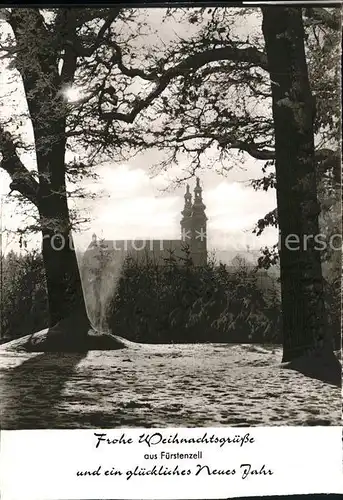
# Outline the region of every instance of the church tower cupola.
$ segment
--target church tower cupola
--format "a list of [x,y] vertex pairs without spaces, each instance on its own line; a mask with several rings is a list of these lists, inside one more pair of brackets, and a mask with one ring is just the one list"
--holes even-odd
[[200,180],[197,176],[196,181],[196,186],[194,190],[194,201],[192,207],[192,215],[191,217],[192,221],[191,225],[192,237],[192,254],[195,265],[205,265],[207,262],[207,217],[205,213],[206,206],[205,205],[202,198],[202,189],[200,184]]
[[194,201],[192,209],[193,209],[193,214],[195,213],[203,216],[206,221],[207,219],[205,212],[206,207],[204,204],[202,198],[202,189],[200,185],[200,180],[198,176],[196,179],[196,186],[194,190]]
[[97,237],[95,233],[93,233],[92,237],[92,241],[90,246],[94,247],[97,246]]
[[186,192],[184,196],[184,208],[181,213],[183,217],[182,216],[181,223],[181,237],[182,241],[190,243],[191,236],[192,208],[192,196],[190,192],[190,187],[188,183],[186,187]]

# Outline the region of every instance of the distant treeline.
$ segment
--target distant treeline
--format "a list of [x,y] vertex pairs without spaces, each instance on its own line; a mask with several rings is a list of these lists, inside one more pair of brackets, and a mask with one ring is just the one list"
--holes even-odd
[[[185,342],[232,342],[281,343],[281,319],[280,286],[276,278],[270,275],[265,280],[258,270],[237,256],[230,267],[211,259],[205,267],[194,267],[190,256],[186,253],[181,266],[180,260],[171,256],[162,267],[147,259],[144,264],[129,257],[124,263],[121,276],[106,303],[105,322],[113,333],[134,341],[154,343]],[[1,338],[10,339],[33,333],[46,327],[48,323],[48,305],[42,257],[36,252],[21,254],[10,252],[2,260]],[[326,296],[329,313],[329,326],[335,334],[337,349],[340,341],[340,291],[326,283]]]
[[107,312],[107,320],[111,330],[117,334],[139,342],[161,343],[202,342],[281,342],[281,314],[278,283],[269,279],[269,286],[263,286],[257,269],[248,265],[244,259],[236,258],[233,267],[211,261],[204,267],[194,267],[190,257],[187,253],[180,266],[180,258],[169,258],[162,267],[147,259],[144,265],[129,257],[126,261],[117,288],[117,292],[109,304]]

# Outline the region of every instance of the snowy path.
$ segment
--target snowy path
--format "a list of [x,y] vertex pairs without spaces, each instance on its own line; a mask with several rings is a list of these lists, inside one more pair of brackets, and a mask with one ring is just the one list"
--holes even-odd
[[238,345],[178,345],[138,346],[133,344],[122,350],[108,351],[92,351],[87,354],[51,354],[15,353],[0,349],[0,389],[1,425],[2,429],[37,428],[146,427],[189,426],[333,425],[341,425],[341,393],[340,389],[280,367],[281,349],[260,346]]

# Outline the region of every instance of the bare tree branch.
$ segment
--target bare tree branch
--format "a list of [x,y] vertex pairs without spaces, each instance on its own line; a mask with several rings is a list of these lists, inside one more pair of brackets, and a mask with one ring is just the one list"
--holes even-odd
[[84,47],[80,41],[75,35],[70,40],[69,38],[65,40],[65,45],[71,47],[75,52],[77,56],[86,57],[90,57],[101,44],[104,40],[104,36],[106,32],[110,27],[113,22],[118,16],[120,12],[121,8],[113,8],[109,9],[109,13],[107,18],[104,22],[100,29],[92,46],[88,48]]
[[123,74],[132,78],[137,77],[137,76],[145,80],[150,81],[154,81],[158,78],[157,71],[153,71],[147,74],[145,71],[138,68],[129,68],[124,65],[123,60],[121,47],[113,40],[107,40],[108,45],[115,49],[116,53],[111,60],[112,63],[116,63],[118,68],[121,72]]
[[16,151],[16,146],[10,133],[6,132],[0,124],[0,150],[2,154],[2,159],[0,163],[0,167],[8,173],[12,181],[9,188],[13,191],[17,191],[25,197],[35,205],[37,206],[38,202],[38,195],[39,185],[32,175],[23,164]]
[[226,138],[222,138],[224,139],[218,141],[219,145],[225,149],[236,149],[247,152],[251,156],[256,159],[261,160],[275,160],[275,151],[273,150],[259,149],[258,145],[253,142],[254,141],[249,142],[245,141],[237,141],[231,142]]
[[[268,67],[267,60],[265,54],[254,48],[239,49],[232,46],[208,50],[204,52],[192,55],[187,58],[174,67],[167,70],[159,79],[156,83],[155,87],[145,99],[137,100],[129,114],[114,111],[106,112],[100,110],[100,118],[106,121],[111,121],[116,120],[123,121],[127,123],[133,123],[138,114],[144,109],[150,105],[153,100],[162,94],[172,79],[185,74],[195,71],[201,67],[211,62],[222,60],[229,60],[237,62],[246,63],[260,67],[267,71]],[[102,103],[100,102],[100,109]]]

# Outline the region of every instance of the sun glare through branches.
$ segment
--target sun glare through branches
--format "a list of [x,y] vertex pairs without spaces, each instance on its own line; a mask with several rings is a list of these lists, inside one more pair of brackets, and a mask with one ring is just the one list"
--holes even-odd
[[80,91],[77,87],[69,86],[67,87],[65,87],[62,91],[62,93],[66,100],[71,103],[76,102],[78,102],[82,97],[82,95]]

